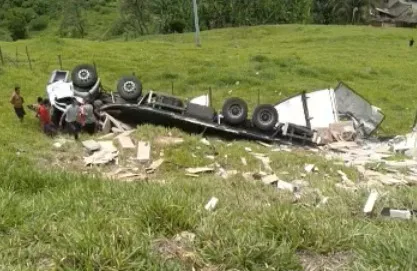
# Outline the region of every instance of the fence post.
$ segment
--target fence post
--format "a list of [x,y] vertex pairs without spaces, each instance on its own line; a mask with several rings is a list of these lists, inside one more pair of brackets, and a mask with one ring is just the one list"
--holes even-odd
[[61,71],[63,68],[61,55],[58,55],[58,60],[60,67]]
[[32,70],[32,65],[30,56],[28,48],[28,46],[26,46],[26,52],[29,64],[30,69]]
[[18,66],[18,49],[16,46],[15,62],[16,60],[15,64],[16,62],[16,66]]
[[171,94],[174,95],[174,83],[172,80],[171,85]]
[[4,66],[4,60],[1,47],[0,48],[0,60],[3,66]]

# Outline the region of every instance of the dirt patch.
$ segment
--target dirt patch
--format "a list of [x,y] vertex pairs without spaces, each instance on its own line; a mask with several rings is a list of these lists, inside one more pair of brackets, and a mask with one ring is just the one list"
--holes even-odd
[[325,255],[316,254],[308,252],[299,252],[298,255],[300,259],[302,265],[305,271],[342,271],[349,270],[349,266],[353,258],[352,253],[348,252],[341,252],[333,254]]

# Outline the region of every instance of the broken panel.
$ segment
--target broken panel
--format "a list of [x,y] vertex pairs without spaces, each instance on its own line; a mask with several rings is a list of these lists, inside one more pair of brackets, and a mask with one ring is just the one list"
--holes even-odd
[[347,116],[355,121],[357,131],[363,136],[366,137],[370,136],[378,127],[381,124],[385,117],[380,111],[380,109],[372,105],[365,99],[360,96],[354,91],[341,81],[335,90],[336,101],[336,105],[339,115]]

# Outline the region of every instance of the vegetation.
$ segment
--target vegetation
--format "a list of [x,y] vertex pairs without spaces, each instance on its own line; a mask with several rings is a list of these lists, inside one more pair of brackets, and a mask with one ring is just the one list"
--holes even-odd
[[[353,181],[362,181],[355,170],[331,163],[312,153],[300,150],[290,152],[271,152],[258,144],[241,141],[227,142],[211,141],[218,153],[216,160],[228,170],[259,171],[259,163],[244,151],[244,147],[251,147],[254,152],[266,153],[272,158],[271,166],[284,181],[303,179],[330,199],[327,205],[315,208],[320,196],[310,188],[297,204],[290,195],[259,183],[247,182],[239,175],[228,180],[212,175],[191,179],[184,177],[184,166],[205,166],[213,162],[204,157],[213,154],[213,149],[199,143],[199,137],[186,135],[175,129],[170,131],[148,125],[139,127],[134,138],[153,141],[153,158],[158,157],[163,149],[166,162],[149,183],[124,183],[99,179],[95,170],[82,166],[82,146],[71,141],[61,150],[54,149],[50,139],[41,135],[37,120],[29,113],[23,125],[18,122],[10,105],[5,100],[0,105],[0,120],[2,124],[0,170],[3,174],[0,184],[0,205],[3,211],[0,222],[0,266],[8,270],[190,270],[193,265],[199,270],[301,270],[301,264],[314,266],[323,261],[330,270],[397,270],[415,270],[417,265],[413,258],[416,239],[414,222],[384,220],[380,217],[365,217],[360,213],[369,193],[364,188],[355,193],[337,190],[334,185],[338,181],[337,170],[342,169]],[[386,134],[408,133],[414,117],[415,109],[413,88],[416,84],[417,60],[409,57],[416,49],[407,47],[410,30],[336,26],[327,27],[290,25],[216,30],[202,32],[203,47],[196,49],[192,34],[143,37],[133,42],[114,41],[100,42],[53,38],[34,39],[12,43],[0,43],[7,64],[0,67],[0,87],[5,93],[18,83],[28,104],[41,95],[52,70],[59,66],[55,55],[62,54],[64,68],[70,69],[81,62],[95,61],[106,89],[114,89],[116,80],[122,75],[134,72],[142,79],[145,88],[170,92],[173,81],[175,95],[190,97],[206,92],[212,86],[215,107],[219,109],[224,98],[237,95],[244,98],[252,109],[256,103],[257,91],[261,89],[261,102],[274,102],[301,91],[335,86],[342,79],[388,115],[381,130]],[[386,206],[398,208],[415,208],[416,191],[412,188],[393,189],[380,188],[387,193],[377,204],[376,213]],[[156,144],[155,138],[169,133],[186,138],[180,146],[163,147]],[[177,246],[171,239],[184,230],[196,234],[195,243]],[[203,207],[213,195],[220,199],[216,212],[206,212]],[[319,172],[302,177],[305,162],[317,164]],[[24,61],[24,49],[27,44],[33,60],[33,72]],[[247,157],[248,167],[242,168],[240,157]],[[129,162],[129,154],[123,153],[122,166]]]
[[[127,38],[136,38],[141,35],[154,34],[181,33],[195,30],[192,9],[192,1],[186,0],[91,0],[87,1],[77,0],[66,1],[62,0],[51,1],[43,0],[0,0],[0,22],[3,21],[3,27],[8,30],[13,40],[28,38],[27,30],[35,31],[31,34],[35,36],[37,31],[47,28],[46,17],[50,20],[50,27],[56,35],[63,37],[105,39],[123,36]],[[369,20],[369,9],[382,1],[378,0],[264,0],[255,1],[247,0],[234,0],[230,1],[216,0],[199,1],[199,8],[200,26],[203,31],[217,28],[274,24],[312,23],[317,24],[363,24]]]

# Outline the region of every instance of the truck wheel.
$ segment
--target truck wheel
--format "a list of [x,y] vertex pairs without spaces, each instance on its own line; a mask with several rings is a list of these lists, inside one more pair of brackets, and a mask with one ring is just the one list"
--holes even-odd
[[257,128],[263,131],[269,131],[273,129],[278,121],[278,113],[274,106],[269,104],[264,104],[256,107],[253,114],[252,118],[252,122],[255,126]]
[[94,66],[87,64],[83,64],[76,66],[72,71],[71,76],[74,87],[75,86],[79,88],[84,89],[92,87],[96,82],[98,78],[97,73],[94,67]]
[[117,86],[117,90],[119,94],[123,99],[128,100],[135,100],[141,96],[142,92],[142,84],[140,80],[137,77],[133,76],[126,76],[121,78],[118,82]]
[[240,124],[246,120],[248,112],[248,108],[246,102],[243,100],[239,98],[230,98],[225,101],[225,102],[223,106],[222,113],[226,122],[232,125],[236,125]]

